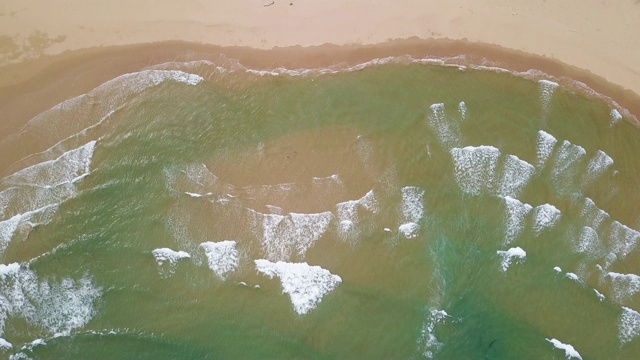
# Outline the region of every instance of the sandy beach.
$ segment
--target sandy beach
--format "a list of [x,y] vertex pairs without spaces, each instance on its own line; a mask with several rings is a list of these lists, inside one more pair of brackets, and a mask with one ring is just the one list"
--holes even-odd
[[138,359],[390,358],[425,359],[528,358],[627,359],[640,354],[640,156],[640,0],[49,0],[1,0],[0,5],[0,359]]
[[632,0],[618,1],[499,1],[495,0],[442,2],[409,0],[368,2],[363,0],[347,1],[268,1],[250,0],[241,2],[192,0],[160,4],[150,1],[126,2],[121,0],[107,1],[95,0],[80,2],[57,0],[46,2],[7,0],[0,7],[0,106],[3,133],[8,134],[19,124],[63,100],[82,93],[115,76],[176,58],[190,52],[223,53],[251,67],[267,69],[282,66],[290,68],[326,66],[345,61],[352,63],[390,55],[435,56],[470,55],[486,63],[523,71],[533,68],[557,77],[566,76],[586,84],[593,89],[612,98],[635,114],[640,90],[640,36],[640,2]]

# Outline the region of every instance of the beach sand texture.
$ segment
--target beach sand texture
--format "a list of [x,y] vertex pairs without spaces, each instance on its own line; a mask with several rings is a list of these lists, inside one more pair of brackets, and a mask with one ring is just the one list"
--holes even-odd
[[537,69],[555,77],[567,77],[613,99],[633,115],[638,113],[640,87],[640,37],[634,35],[640,32],[640,2],[634,0],[614,1],[498,1],[494,0],[449,2],[405,0],[395,1],[275,1],[212,1],[188,0],[182,2],[126,1],[39,1],[5,0],[0,6],[0,137],[4,138],[34,116],[66,99],[85,93],[96,86],[119,75],[178,58],[184,59],[187,53],[223,53],[247,66],[260,69],[325,67],[342,62],[355,64],[379,57],[409,54],[416,58],[425,57],[473,56],[471,63],[485,63],[518,71]]
[[640,124],[640,0],[473,0],[451,1],[413,0],[134,0],[2,0],[0,10],[0,358],[82,358],[91,353],[98,358],[259,358],[485,358],[521,357],[628,358],[640,352],[640,255],[639,170]]
[[430,0],[385,0],[373,2],[364,0],[341,1],[337,0],[280,0],[269,6],[267,0],[225,1],[216,0],[156,1],[95,0],[83,1],[54,0],[45,2],[33,0],[4,0],[0,6],[0,61],[6,62],[99,46],[139,44],[170,40],[177,40],[225,46],[242,46],[264,49],[280,47],[321,45],[327,43],[340,45],[381,43],[390,39],[429,38],[465,39],[469,41],[496,45],[556,59],[567,64],[591,71],[616,84],[640,93],[640,38],[634,35],[640,33],[640,2],[633,0],[608,1],[584,0],[557,1],[493,0],[434,1]]

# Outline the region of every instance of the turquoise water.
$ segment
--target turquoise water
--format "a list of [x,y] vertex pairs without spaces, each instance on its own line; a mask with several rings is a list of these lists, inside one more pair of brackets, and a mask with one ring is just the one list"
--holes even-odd
[[234,63],[198,62],[164,64],[143,72],[124,75],[36,117],[17,137],[0,144],[13,155],[0,189],[0,334],[4,357],[41,359],[72,358],[214,358],[563,358],[578,354],[583,358],[631,358],[640,351],[640,288],[638,243],[640,232],[638,157],[640,134],[609,105],[548,81],[492,71],[400,62],[333,71],[258,73]]

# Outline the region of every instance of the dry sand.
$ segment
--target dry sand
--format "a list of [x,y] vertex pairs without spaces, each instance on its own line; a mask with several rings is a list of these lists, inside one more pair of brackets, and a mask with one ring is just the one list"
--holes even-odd
[[[325,66],[340,61],[365,61],[378,56],[409,54],[416,56],[440,56],[468,54],[493,60],[498,64],[519,70],[536,68],[557,76],[567,76],[585,83],[595,90],[610,96],[637,115],[640,108],[640,0],[597,1],[593,0],[470,0],[448,1],[418,0],[277,0],[270,6],[271,0],[184,0],[180,1],[156,0],[3,0],[0,7],[0,129],[5,135],[36,114],[65,99],[82,93],[115,76],[183,55],[187,51],[222,52],[239,59],[248,66],[264,68],[275,67]],[[329,46],[300,49],[298,45],[308,47],[329,43],[348,47]],[[429,40],[387,41],[412,38]],[[266,52],[247,49],[274,49]],[[367,45],[384,43],[375,47]]]
[[138,44],[169,40],[178,40],[227,46],[245,46],[264,49],[297,45],[346,44],[372,44],[409,37],[463,39],[473,42],[492,44],[554,58],[571,65],[591,71],[640,95],[640,0],[469,0],[447,1],[437,0],[277,0],[272,6],[264,7],[272,0],[183,0],[179,1],[157,0],[3,0],[0,6],[0,54],[5,61],[12,57],[22,58],[98,46]]

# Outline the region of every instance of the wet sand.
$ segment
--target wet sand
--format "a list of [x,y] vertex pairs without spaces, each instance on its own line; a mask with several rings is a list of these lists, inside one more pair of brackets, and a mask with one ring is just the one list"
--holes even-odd
[[155,1],[97,0],[82,1],[52,0],[45,3],[33,0],[5,0],[0,7],[0,63],[18,61],[98,46],[142,44],[171,40],[178,40],[225,46],[243,46],[262,49],[296,46],[315,46],[324,44],[351,45],[366,45],[406,38],[467,40],[476,43],[492,44],[551,58],[588,70],[639,94],[640,92],[640,37],[634,36],[640,32],[640,3],[636,0],[607,1],[585,0],[547,1],[511,0],[464,0],[448,1],[426,0],[383,0],[372,3],[366,0],[341,1],[279,0],[261,0],[232,1],[210,0],[165,1],[159,4]]
[[[551,296],[561,287],[556,285],[551,269],[556,265],[571,270],[567,262],[555,263],[553,257],[543,255],[563,253],[557,250],[559,233],[550,233],[556,242],[535,238],[535,243],[525,243],[525,247],[533,255],[527,264],[535,267],[521,269],[535,275],[545,273],[539,278],[552,285],[541,292],[546,301],[542,307],[537,307],[534,300],[528,307],[535,310],[522,312],[522,298],[502,291],[512,289],[516,280],[526,285],[538,281],[522,277],[511,278],[513,282],[505,282],[506,277],[498,272],[499,263],[495,250],[506,250],[506,241],[513,241],[515,235],[505,238],[504,244],[499,243],[503,223],[509,228],[514,221],[504,220],[502,198],[476,198],[467,202],[456,201],[458,196],[456,181],[464,192],[464,182],[451,173],[454,168],[444,144],[449,142],[440,139],[443,148],[434,147],[434,154],[441,153],[432,162],[429,150],[429,161],[424,153],[426,139],[420,135],[424,134],[407,125],[411,124],[410,120],[429,114],[428,101],[423,102],[436,88],[442,90],[434,99],[445,95],[453,82],[450,79],[480,76],[506,79],[504,85],[494,87],[507,91],[497,93],[491,100],[517,98],[520,93],[509,82],[518,82],[529,88],[528,98],[533,107],[494,106],[502,111],[490,114],[494,119],[478,118],[475,126],[469,126],[468,129],[496,128],[501,121],[514,113],[526,113],[520,109],[533,109],[530,113],[536,120],[531,122],[516,123],[515,126],[502,128],[495,138],[504,137],[524,148],[528,142],[511,138],[514,133],[511,128],[531,128],[530,136],[535,137],[540,92],[537,83],[510,79],[508,76],[496,76],[482,72],[482,74],[463,73],[454,68],[441,71],[436,68],[434,72],[446,73],[441,81],[419,93],[416,88],[398,94],[402,96],[397,98],[383,94],[376,103],[378,111],[391,108],[416,93],[415,100],[411,102],[415,107],[417,115],[403,117],[396,127],[400,131],[394,137],[387,133],[376,141],[375,135],[380,133],[372,130],[365,138],[372,138],[371,149],[381,149],[372,162],[354,157],[359,132],[354,130],[359,125],[366,126],[369,122],[352,121],[351,111],[358,115],[358,106],[327,116],[319,124],[329,123],[332,118],[340,118],[343,113],[349,116],[343,123],[348,128],[323,128],[286,135],[274,130],[271,136],[234,136],[234,139],[257,139],[248,148],[237,149],[239,151],[226,153],[227,147],[215,152],[213,147],[202,152],[204,160],[198,159],[196,166],[202,161],[212,170],[211,177],[219,176],[221,182],[227,182],[236,186],[226,191],[226,186],[208,188],[199,185],[199,180],[180,178],[174,188],[180,195],[158,202],[143,202],[156,197],[147,194],[165,194],[165,182],[171,183],[166,173],[154,165],[153,154],[160,154],[162,164],[170,164],[172,159],[185,159],[185,156],[206,147],[197,145],[198,134],[214,134],[215,125],[207,128],[187,127],[181,116],[174,116],[182,112],[173,113],[166,110],[181,107],[181,100],[199,98],[194,95],[215,85],[215,81],[194,88],[176,88],[185,97],[169,92],[155,99],[158,102],[139,102],[146,105],[139,108],[156,109],[158,113],[166,114],[164,121],[151,128],[140,127],[134,136],[124,127],[118,129],[123,131],[100,142],[103,150],[97,151],[91,165],[97,170],[84,181],[85,194],[89,195],[76,202],[70,202],[59,212],[66,224],[73,224],[73,227],[60,227],[60,236],[52,236],[41,231],[29,241],[35,245],[20,246],[20,249],[10,254],[12,258],[28,259],[49,251],[54,246],[75,242],[69,228],[77,231],[78,237],[87,231],[108,229],[112,221],[136,217],[142,204],[151,211],[144,215],[144,219],[155,219],[141,224],[132,224],[129,230],[126,226],[118,227],[106,236],[101,234],[99,239],[120,239],[123,247],[112,240],[112,249],[107,250],[104,241],[85,241],[95,248],[74,245],[73,251],[52,257],[40,269],[44,272],[48,263],[51,267],[95,269],[96,284],[106,284],[108,279],[134,286],[141,283],[153,283],[148,276],[155,275],[153,260],[149,254],[154,247],[179,245],[179,249],[201,257],[205,261],[199,265],[207,276],[206,261],[199,246],[203,240],[243,239],[242,249],[246,267],[229,285],[241,280],[250,284],[260,284],[264,289],[278,295],[269,298],[269,302],[274,301],[275,307],[254,306],[258,302],[253,295],[238,296],[236,290],[213,287],[211,281],[205,282],[204,290],[194,291],[192,286],[159,287],[152,292],[160,294],[163,301],[155,303],[124,293],[121,297],[105,296],[105,306],[101,310],[99,322],[90,325],[93,328],[125,327],[129,321],[147,325],[146,330],[164,332],[178,339],[188,335],[189,338],[204,338],[203,344],[211,344],[206,338],[218,338],[207,334],[205,337],[188,319],[208,317],[235,320],[236,317],[247,316],[252,328],[260,328],[260,318],[278,327],[283,324],[284,334],[288,328],[301,329],[300,331],[290,331],[294,335],[320,339],[309,344],[331,355],[342,349],[332,343],[359,353],[371,349],[363,345],[363,349],[353,349],[352,345],[343,345],[337,341],[350,331],[360,344],[367,344],[368,339],[376,338],[375,329],[388,329],[383,332],[391,334],[377,344],[382,350],[375,349],[381,355],[387,349],[398,349],[398,342],[402,348],[413,349],[416,346],[415,337],[410,334],[418,331],[425,299],[430,302],[436,297],[458,297],[461,292],[470,298],[482,299],[480,305],[471,306],[465,303],[445,309],[458,317],[456,313],[464,313],[461,308],[470,309],[473,312],[483,311],[485,307],[502,311],[495,316],[486,316],[483,328],[501,328],[505,322],[499,319],[502,313],[534,327],[533,333],[544,343],[540,335],[543,333],[575,334],[570,327],[578,327],[577,338],[582,340],[574,342],[573,338],[567,339],[581,351],[597,355],[599,346],[616,349],[618,344],[613,342],[617,329],[609,308],[603,308],[595,316],[582,317],[596,301],[591,291],[578,306],[563,305],[564,298]],[[377,47],[351,46],[345,48],[326,46],[320,48],[304,48],[270,50],[270,51],[232,48],[199,47],[191,44],[173,43],[110,49],[87,54],[84,61],[81,54],[69,54],[68,62],[51,62],[51,69],[43,68],[44,82],[51,90],[43,91],[42,99],[54,102],[54,97],[73,96],[123,72],[134,71],[164,61],[206,58],[217,52],[226,53],[230,58],[239,58],[248,67],[270,69],[278,66],[297,67],[320,67],[342,62],[353,64],[390,55],[411,54],[414,57],[443,57],[466,54],[468,57],[451,60],[455,64],[485,64],[525,70],[536,67],[544,62],[532,57],[497,50],[494,57],[489,47],[478,47],[475,53],[473,45],[441,42],[399,41]],[[341,289],[347,289],[341,297],[331,300],[327,296],[326,302],[317,313],[322,327],[312,323],[309,330],[302,321],[291,322],[290,305],[281,293],[278,281],[267,281],[262,275],[256,274],[252,261],[273,254],[273,261],[279,255],[290,257],[289,261],[308,261],[310,264],[318,264],[345,278]],[[453,239],[452,244],[463,249],[460,257],[452,257],[453,250],[442,251],[427,259],[425,242],[407,242],[407,245],[394,252],[388,250],[400,243],[404,232],[400,227],[407,221],[418,223],[422,216],[405,216],[404,205],[401,206],[400,186],[413,185],[428,190],[431,196],[425,206],[434,216],[423,223],[426,244],[436,244],[440,239]],[[337,203],[344,200],[355,200],[362,197],[367,190],[375,187],[372,178],[384,180],[374,190],[385,187],[384,179],[381,175],[385,169],[393,170],[392,165],[395,158],[404,165],[399,165],[398,180],[389,186],[388,199],[382,191],[381,203],[385,204],[380,213],[359,217],[363,231],[371,229],[371,235],[340,238],[343,221],[335,221],[339,214]],[[297,96],[305,91],[284,93],[290,96],[276,96],[277,91],[265,91],[260,103],[271,104],[273,99],[291,99],[269,113],[273,114],[267,123],[275,125],[281,116],[288,113],[285,104],[295,104],[303,98],[310,99],[306,104],[313,105],[298,112],[298,114],[317,114],[323,103],[316,101],[323,96]],[[296,224],[318,224],[327,237],[317,247],[307,248],[309,243],[314,243],[318,237],[308,237],[315,240],[300,245],[301,253],[289,248],[274,248],[271,233],[283,234],[285,244],[296,244],[291,234],[309,227],[298,227]],[[549,161],[559,173],[569,175],[556,178],[575,184],[582,178],[582,171],[587,171],[587,158],[582,159],[582,168],[570,168],[566,161],[569,154],[566,148],[557,148],[556,155]],[[429,83],[429,78],[422,80],[416,76],[403,76],[403,71],[416,70],[414,66],[399,69],[400,72],[392,72],[390,76],[374,78],[376,81],[370,83],[388,85],[390,89],[400,89],[414,78],[419,84]],[[151,147],[140,150],[138,144],[145,143],[146,135],[161,135],[164,129],[192,128],[193,131],[183,134],[182,140],[169,146],[161,136],[147,142]],[[539,198],[557,205],[564,204],[562,196],[556,194],[567,188],[561,185],[547,188],[546,184],[533,184],[529,191],[542,195]],[[190,331],[181,331],[182,324],[178,329],[170,328],[175,322],[169,324],[156,322],[158,311],[165,312],[173,307],[179,309],[173,312],[187,319],[186,326],[194,328]],[[459,279],[435,295],[429,291],[436,280],[429,280],[439,271],[457,272]],[[266,213],[304,212],[303,213],[314,213],[312,216],[295,217],[293,214],[283,221],[281,226],[271,226],[268,233],[264,229]],[[313,80],[290,81],[294,83],[301,82],[309,86],[328,80],[340,80],[351,77],[367,78],[370,74],[385,73],[385,69]],[[576,126],[582,106],[566,109],[556,106],[555,110],[567,110],[559,114],[576,114],[575,116],[556,117],[548,122],[553,125],[563,124],[564,118],[573,120],[564,123]],[[238,131],[235,134],[242,134],[242,129],[259,129],[255,121],[242,121],[255,111],[237,112],[236,124],[231,127]],[[254,79],[255,82],[288,83],[290,80],[280,78],[260,78],[250,74],[236,73],[240,87],[252,86],[246,84],[245,78]],[[327,177],[336,172],[344,180],[345,186],[355,185],[342,191],[322,188],[334,186],[336,182],[315,180],[313,176]],[[220,195],[232,205],[212,204],[208,201],[195,200],[183,192],[202,193],[201,197]],[[182,265],[177,275],[179,280],[198,276],[191,265]],[[88,264],[82,254],[101,254],[107,260],[95,262],[94,268],[75,264]],[[615,212],[625,211],[624,204],[611,212],[613,218],[631,224],[637,215],[632,210],[630,216],[621,219]],[[29,92],[38,89],[38,76],[24,92],[15,91],[16,98],[28,99]],[[572,324],[556,315],[567,314],[566,308],[579,308],[578,314]],[[509,153],[520,155],[526,151],[509,151],[508,146],[501,146],[495,161],[503,161]],[[550,63],[547,72],[566,76],[567,70],[559,64]],[[589,149],[589,157],[597,144],[598,136],[592,136],[594,142],[575,141]],[[467,93],[482,94],[485,88],[482,80],[476,84],[477,88],[466,88]],[[120,119],[142,118],[137,116],[146,112],[138,112],[139,109],[127,109],[128,116],[117,117]],[[418,121],[426,134],[437,126],[431,121]],[[536,265],[536,247],[546,247],[541,259],[552,258]],[[125,269],[129,273],[143,275],[114,276],[115,273],[107,269]],[[484,141],[470,141],[461,137],[459,146],[468,144],[494,144]],[[110,180],[125,180],[104,191],[98,191],[103,184],[110,184]],[[607,119],[609,109],[601,104],[600,116],[593,117],[594,119]],[[140,254],[140,269],[152,270],[145,273],[144,271],[131,271],[132,265],[138,263],[135,254]],[[580,211],[580,203],[574,209],[567,205],[567,219],[572,219],[573,214]],[[137,314],[134,311],[129,312],[123,304],[133,304],[132,309],[141,308],[148,310]],[[27,104],[23,109],[16,108],[16,114],[20,115],[20,111],[39,112]],[[363,241],[357,252],[350,252],[360,237],[369,241]],[[418,165],[417,168],[432,168],[433,170],[407,171],[410,165]],[[492,177],[482,176],[482,179],[489,179],[487,189],[496,188]],[[529,218],[517,221],[518,226],[529,228]],[[563,294],[567,299],[574,293],[570,283]],[[148,215],[166,211],[168,220]],[[396,119],[389,116],[380,116],[379,124],[387,124],[389,119]],[[598,321],[606,316],[606,323],[611,328],[602,329]],[[170,149],[183,149],[183,152],[157,151],[166,146]],[[301,184],[290,191],[288,186],[283,189],[280,184]],[[421,174],[444,173],[444,176],[430,178]],[[607,340],[596,341],[600,333],[609,334]],[[135,166],[139,176],[131,176],[128,169]],[[225,91],[224,96],[233,92],[237,83],[230,80],[232,90]],[[497,167],[498,174],[505,174],[505,163]],[[289,118],[288,126],[295,128],[295,115]],[[414,163],[412,154],[421,154],[419,158],[424,161]],[[206,106],[216,110],[219,106],[205,100]],[[470,333],[479,333],[473,326],[462,330]],[[626,124],[611,129],[618,131],[631,127]],[[219,117],[208,124],[220,124],[224,117]],[[374,112],[363,113],[362,119],[376,118],[369,115]],[[360,95],[344,105],[357,104]],[[476,254],[480,248],[486,256],[485,260]],[[560,91],[554,96],[567,97],[567,92]],[[174,300],[167,301],[167,293],[176,295]],[[405,141],[394,141],[394,139],[407,139],[411,146],[405,146]],[[90,100],[92,106],[98,107],[101,102]],[[586,223],[576,220],[578,230]],[[201,140],[201,145],[211,144],[213,142]],[[246,333],[238,332],[241,339],[246,338]],[[370,171],[368,164],[381,171]],[[58,243],[46,242],[48,236]],[[472,343],[476,337],[465,335]],[[492,211],[487,211],[487,203],[493,206]],[[464,341],[446,341],[453,345]],[[471,115],[475,109],[469,101]],[[567,254],[570,240],[560,239],[566,241]],[[195,146],[183,147],[180,144],[193,144]],[[481,281],[485,279],[496,279],[495,282]],[[606,210],[612,202],[604,202]],[[515,263],[512,271],[520,271]],[[11,341],[17,344],[30,340]],[[130,179],[144,179],[145,181],[129,181]],[[442,260],[451,257],[450,264]],[[268,204],[281,208],[273,210]],[[613,188],[610,182],[604,189]],[[437,100],[452,104],[451,100]],[[495,179],[509,179],[500,175]],[[166,221],[166,235],[162,221]],[[254,308],[244,304],[253,302]],[[488,169],[480,164],[477,169]],[[188,236],[180,237],[183,230]],[[202,120],[210,115],[203,113]],[[45,141],[34,145],[44,146]],[[128,207],[131,202],[137,209]],[[334,91],[337,97],[343,93]],[[491,136],[477,139],[493,139]],[[617,163],[621,159],[613,155]],[[527,159],[533,163],[534,156]],[[251,109],[253,102],[246,104]],[[520,203],[520,208],[529,205]],[[334,210],[334,215],[325,213]],[[68,89],[64,84],[75,87]],[[578,104],[589,103],[579,100]],[[73,118],[82,121],[81,116]],[[444,162],[447,167],[438,166]],[[468,171],[475,172],[475,166]],[[177,168],[175,174],[184,168]],[[154,173],[157,178],[148,177]],[[534,240],[533,234],[527,240]],[[175,103],[166,99],[176,99]],[[389,99],[388,103],[379,101]],[[314,163],[311,170],[309,162]],[[631,167],[621,166],[623,170]],[[49,248],[38,244],[47,244]],[[198,302],[205,306],[196,306]],[[126,256],[121,249],[126,249]],[[466,260],[471,259],[471,266]],[[449,304],[445,299],[442,304]],[[430,139],[438,141],[435,136]],[[264,311],[260,309],[277,309]],[[540,203],[531,201],[533,205]],[[210,345],[213,349],[217,344]]]
[[[43,6],[9,0],[0,11],[0,150],[16,140],[17,131],[34,116],[65,100],[82,94],[115,77],[169,61],[201,59],[223,54],[249,68],[266,70],[281,67],[290,69],[353,65],[377,58],[408,55],[417,58],[447,58],[450,64],[494,66],[520,72],[535,69],[549,75],[562,84],[590,96],[590,89],[628,110],[624,117],[638,125],[640,110],[640,53],[633,49],[640,48],[639,27],[640,5],[633,1],[611,5],[594,1],[582,2],[574,1],[552,4],[515,1],[504,4],[500,1],[461,1],[455,4],[411,1],[377,3],[375,10],[361,0],[344,4],[332,0],[319,3],[296,2],[292,5],[279,2],[267,7],[261,2],[230,3],[212,2],[204,4],[196,1],[160,6],[145,3],[127,4],[90,2],[76,5],[55,0]],[[5,153],[0,158],[0,168],[4,169],[16,159]]]
[[550,59],[491,45],[449,40],[424,40],[415,39],[397,40],[375,45],[355,45],[347,46],[327,45],[308,47],[299,46],[266,50],[241,47],[224,47],[182,42],[166,42],[149,44],[85,49],[4,66],[0,74],[0,141],[36,115],[67,99],[83,94],[103,83],[120,75],[141,70],[153,65],[176,60],[202,59],[218,54],[223,54],[229,58],[236,59],[244,66],[255,69],[272,69],[283,67],[290,69],[327,67],[335,64],[352,65],[378,58],[407,55],[417,58],[454,58],[463,54],[464,58],[450,59],[451,64],[494,66],[520,72],[535,69],[557,78],[564,85],[575,88],[574,80],[582,83],[599,94],[609,97],[636,117],[640,114],[640,96],[633,92],[588,71]]

